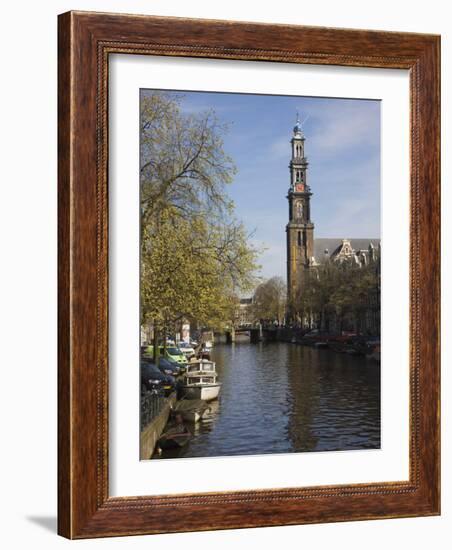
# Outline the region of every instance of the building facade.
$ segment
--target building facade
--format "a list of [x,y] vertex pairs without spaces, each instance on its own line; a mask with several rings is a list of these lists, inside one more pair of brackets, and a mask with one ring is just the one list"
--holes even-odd
[[[319,328],[328,332],[339,333],[345,331],[365,335],[380,336],[380,328],[381,258],[381,245],[379,239],[342,239],[330,255],[325,248],[323,267],[328,270],[328,263],[340,266],[343,271],[348,271],[352,276],[352,281],[349,288],[354,299],[342,307],[330,309],[324,312],[323,323]],[[352,288],[356,285],[359,289],[360,282],[365,280],[369,282],[362,287],[362,292],[357,292]]]
[[253,325],[255,320],[253,313],[253,297],[243,298],[240,299],[236,315],[236,325],[239,327],[248,327]]
[[[311,218],[311,201],[312,193],[308,181],[308,160],[305,154],[305,138],[298,115],[291,140],[290,183],[288,193],[289,219],[286,226],[287,256],[287,322],[306,328],[318,328],[329,332],[354,331],[361,333],[380,334],[380,239],[314,239],[314,224]],[[342,274],[338,272],[334,275],[337,279],[337,285],[328,286],[333,270],[327,266],[341,265]]]
[[307,284],[308,272],[315,263],[314,254],[314,225],[311,219],[310,199],[312,195],[307,179],[308,161],[305,155],[305,137],[303,133],[301,123],[297,114],[297,120],[293,132],[293,136],[291,140],[291,158],[289,166],[290,174],[290,184],[287,197],[289,206],[289,220],[286,228],[287,250],[287,281],[288,303],[288,314],[291,315],[292,304],[298,295],[303,291],[303,287]]

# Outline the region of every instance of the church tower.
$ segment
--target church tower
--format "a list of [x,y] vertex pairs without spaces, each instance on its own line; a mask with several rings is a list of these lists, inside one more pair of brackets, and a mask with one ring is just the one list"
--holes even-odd
[[293,132],[293,136],[291,140],[290,183],[288,194],[289,212],[289,221],[286,227],[287,241],[287,273],[288,307],[289,316],[293,311],[293,302],[302,293],[307,277],[308,270],[315,264],[314,253],[314,225],[311,221],[310,212],[310,198],[312,194],[307,181],[307,173],[308,163],[304,153],[305,139],[299,118],[297,113],[297,120]]

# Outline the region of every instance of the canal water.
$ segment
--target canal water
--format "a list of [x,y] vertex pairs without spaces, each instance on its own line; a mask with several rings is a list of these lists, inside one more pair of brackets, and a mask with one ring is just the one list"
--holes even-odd
[[161,458],[187,457],[205,457],[297,452],[363,449],[375,449],[380,447],[380,365],[375,361],[360,357],[337,353],[327,349],[319,349],[285,343],[263,343],[257,344],[241,343],[232,345],[216,344],[212,354],[222,386],[219,400],[210,403],[211,409],[197,425],[188,425],[193,434],[191,441],[181,449],[163,452]]

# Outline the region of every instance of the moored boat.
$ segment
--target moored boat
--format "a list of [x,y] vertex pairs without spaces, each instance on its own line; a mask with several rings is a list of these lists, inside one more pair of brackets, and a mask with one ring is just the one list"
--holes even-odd
[[185,410],[181,412],[181,413],[183,417],[184,421],[194,424],[200,421],[205,411],[205,409],[195,409],[191,410]]
[[186,368],[186,374],[201,372],[206,373],[216,373],[216,366],[214,362],[208,359],[201,358],[199,359],[192,359],[189,363]]
[[183,393],[186,399],[199,399],[209,401],[218,398],[221,386],[221,382],[217,382],[217,374],[206,375],[201,373],[197,373],[185,377],[184,383],[182,387]]
[[191,432],[189,432],[183,425],[179,425],[169,429],[162,434],[157,443],[158,447],[163,450],[167,449],[183,447],[188,443],[192,436]]
[[381,358],[381,353],[380,344],[377,344],[370,348],[369,352],[366,355],[367,358],[370,359],[380,362]]
[[180,414],[185,422],[194,423],[200,421],[206,411],[210,408],[206,403],[206,401],[202,400],[183,399],[177,402],[174,410],[176,414]]
[[342,342],[330,341],[328,344],[329,349],[330,349],[338,353],[345,353],[346,351],[346,345]]
[[314,345],[315,348],[328,348],[329,346],[328,342],[324,341],[317,341],[319,342],[315,342]]
[[218,397],[221,387],[221,383],[217,381],[216,364],[212,361],[201,359],[202,360],[193,361],[187,365],[187,370],[184,376],[181,387],[182,393],[185,398],[190,400],[199,399],[206,401],[214,400]]

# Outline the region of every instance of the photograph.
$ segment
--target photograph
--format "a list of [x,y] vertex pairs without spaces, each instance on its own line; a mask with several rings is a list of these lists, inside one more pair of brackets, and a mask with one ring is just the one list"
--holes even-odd
[[148,550],[154,546],[178,545],[185,550],[268,550],[304,547],[357,550],[452,548],[452,410],[447,396],[452,390],[452,369],[447,367],[452,347],[452,245],[452,185],[447,183],[452,173],[452,106],[452,20],[448,3],[384,0],[375,5],[357,1],[279,2],[131,1],[51,0],[44,2],[10,2],[3,4],[1,120],[3,135],[1,222],[2,246],[1,294],[2,434],[2,537],[4,549],[87,550]]
[[289,453],[379,449],[381,444],[380,332],[381,251],[380,226],[381,104],[380,100],[148,89],[140,89],[140,459],[198,458]]

